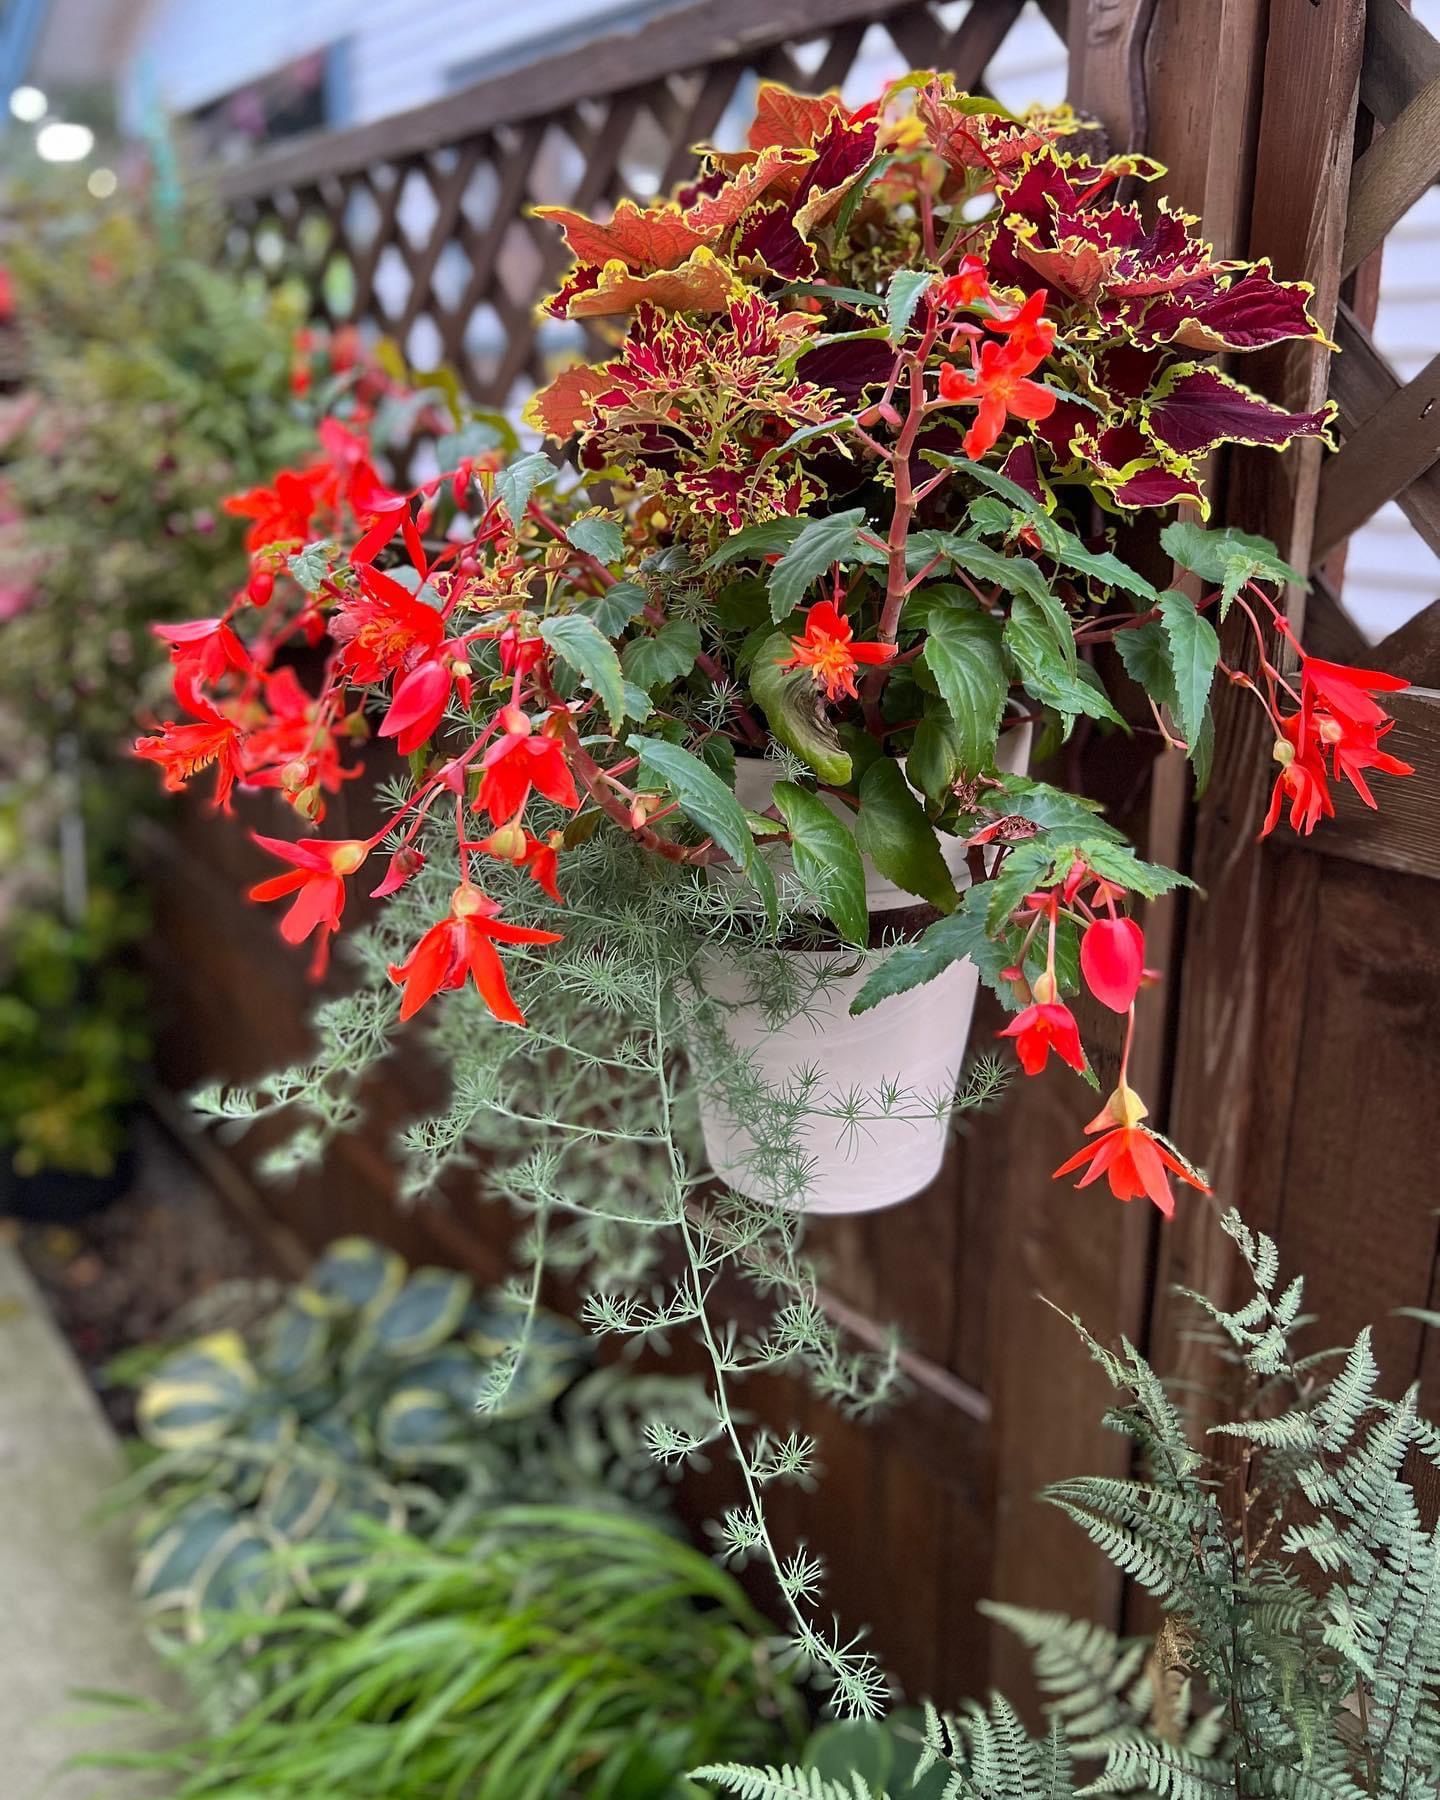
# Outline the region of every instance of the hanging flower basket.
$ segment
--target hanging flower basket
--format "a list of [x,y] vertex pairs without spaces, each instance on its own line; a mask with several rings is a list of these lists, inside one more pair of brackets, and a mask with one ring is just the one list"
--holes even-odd
[[[973,957],[958,957],[931,982],[880,1002],[859,1018],[850,1016],[877,959],[829,950],[783,949],[777,953],[802,967],[795,1010],[778,1019],[757,992],[757,976],[744,962],[711,955],[701,965],[704,990],[729,1044],[743,1059],[743,1073],[716,1085],[700,1057],[695,1068],[705,1149],[717,1178],[747,1198],[797,1207],[816,1215],[868,1212],[893,1205],[921,1193],[939,1174],[949,1136],[951,1107],[963,1068],[981,975]],[[799,1155],[788,1142],[766,1143],[745,1120],[744,1089],[756,1079],[777,1096],[792,1097],[805,1118]],[[865,895],[873,932],[884,940],[916,907],[916,896],[891,881],[865,856]],[[742,804],[760,813],[771,805],[779,768],[772,761],[737,759],[736,793]],[[1002,734],[995,759],[1000,773],[1024,774],[1033,732],[1026,721]],[[943,862],[958,895],[972,885],[965,842],[953,837],[941,846]],[[826,798],[831,810],[843,820],[841,803]],[[787,860],[782,853],[771,860],[778,874]]]
[[[1067,995],[1084,985],[1128,1023],[1120,1078],[1065,1172],[1172,1211],[1170,1176],[1205,1184],[1154,1129],[1127,1078],[1129,1033],[1145,969],[1137,907],[1183,879],[1140,858],[1091,802],[1020,774],[1004,713],[1016,700],[1051,733],[1137,730],[1209,770],[1214,681],[1235,683],[1265,714],[1278,770],[1269,818],[1307,833],[1332,811],[1331,783],[1410,771],[1382,748],[1389,677],[1304,656],[1277,596],[1295,575],[1261,539],[1204,526],[1203,466],[1217,447],[1327,436],[1330,410],[1292,413],[1248,388],[1216,359],[1320,334],[1305,285],[1277,280],[1269,264],[1217,260],[1183,213],[1114,199],[1164,174],[1144,157],[1095,155],[1096,132],[1064,108],[1022,116],[918,73],[861,108],[764,84],[744,149],[703,151],[695,181],[647,207],[623,200],[607,223],[548,207],[575,260],[546,309],[559,320],[611,322],[614,355],[558,374],[526,407],[525,420],[567,456],[521,451],[506,420],[444,409],[433,384],[407,402],[403,365],[342,381],[310,462],[227,504],[250,521],[246,579],[222,616],[169,631],[180,715],[137,746],[177,786],[212,764],[222,805],[233,787],[270,788],[318,825],[371,728],[407,761],[376,831],[361,839],[257,839],[283,866],[252,897],[290,903],[281,931],[324,961],[355,879],[388,901],[367,1017],[338,1055],[337,1081],[440,995],[472,985],[495,1022],[531,1027],[530,1066],[562,1093],[524,1116],[564,1138],[610,1143],[564,1068],[559,1001],[588,994],[599,1023],[584,1055],[622,1090],[642,1052],[603,1033],[643,986],[646,940],[621,875],[643,862],[657,919],[693,922],[696,973],[745,1055],[740,1070],[699,1066],[706,1139],[717,1172],[742,1193],[836,1210],[889,1205],[934,1176],[978,979],[1015,1014],[1005,1032],[1028,1075],[1056,1056],[1089,1073]],[[719,870],[754,897],[748,930],[777,956],[817,914],[851,963],[807,1016],[785,1018],[752,995],[707,878]],[[440,473],[411,490],[391,487],[376,461],[384,420],[435,433]],[[1121,559],[1119,527],[1143,511],[1174,513],[1161,540],[1184,576],[1163,589]],[[917,939],[872,951],[898,898],[941,914]],[[305,691],[281,655],[297,639],[329,646],[319,691]],[[474,1090],[503,1120],[507,1077],[497,1053]],[[789,1129],[736,1103],[791,1092]],[[611,963],[623,942],[640,947],[634,980]],[[1234,609],[1237,646],[1225,657],[1217,627]],[[644,1141],[673,1144],[668,1090],[661,1125]],[[645,1065],[666,1086],[667,1049]]]

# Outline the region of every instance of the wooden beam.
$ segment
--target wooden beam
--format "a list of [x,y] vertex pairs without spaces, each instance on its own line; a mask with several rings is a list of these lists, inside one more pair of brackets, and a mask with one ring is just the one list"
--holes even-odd
[[1390,125],[1430,82],[1440,76],[1440,41],[1415,17],[1404,0],[1368,0],[1360,95],[1363,104],[1381,125]]
[[[855,22],[883,22],[889,14],[918,9],[915,0],[727,0],[723,7],[701,1],[646,20],[639,26],[494,76],[418,108],[345,131],[316,134],[263,154],[215,179],[223,199],[230,201],[317,179],[323,175],[452,146],[480,132],[556,112],[598,94],[610,97],[679,71],[702,69],[731,58],[755,58],[770,47]],[[975,12],[988,12],[1008,0],[975,0]]]
[[1398,387],[1383,404],[1348,436],[1341,451],[1324,465],[1319,485],[1312,564],[1319,564],[1329,552],[1374,515],[1388,501],[1398,497],[1432,466],[1440,455],[1440,358],[1438,354],[1413,381]]
[[1370,254],[1440,174],[1440,75],[1435,76],[1353,165],[1341,273],[1348,274]]
[[[1402,384],[1376,348],[1372,338],[1348,307],[1340,307],[1334,334],[1342,353],[1331,364],[1331,395],[1338,404],[1341,427],[1348,437],[1402,391]],[[1430,548],[1440,555],[1440,464],[1432,464],[1396,496],[1398,504]]]
[[1115,147],[1138,147],[1147,141],[1149,124],[1143,58],[1156,0],[1072,0],[1069,36],[1069,93],[1078,108],[1100,120]]

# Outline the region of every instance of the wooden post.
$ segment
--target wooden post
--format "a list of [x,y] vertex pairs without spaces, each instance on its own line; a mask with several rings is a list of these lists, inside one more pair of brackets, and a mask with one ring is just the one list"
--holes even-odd
[[[1211,1176],[1218,1205],[1187,1204],[1161,1237],[1153,1347],[1158,1366],[1184,1374],[1193,1355],[1179,1336],[1169,1291],[1177,1283],[1223,1298],[1236,1272],[1233,1250],[1216,1228],[1220,1208],[1241,1203],[1251,1224],[1266,1227],[1284,1150],[1264,1127],[1266,1098],[1293,1082],[1301,1035],[1301,1008],[1292,1005],[1283,1019],[1261,1016],[1266,970],[1273,984],[1286,960],[1303,969],[1306,935],[1313,925],[1315,870],[1287,869],[1284,919],[1277,916],[1278,894],[1266,884],[1269,855],[1256,842],[1271,776],[1270,733],[1254,700],[1229,688],[1217,696],[1215,780],[1197,811],[1191,871],[1204,896],[1189,904],[1179,962],[1181,989],[1169,1123],[1172,1133]],[[1313,281],[1316,317],[1328,328],[1335,318],[1364,30],[1364,0],[1271,0],[1265,44],[1248,241],[1248,254],[1270,256],[1280,276]],[[1312,442],[1279,456],[1253,451],[1234,455],[1225,489],[1226,520],[1270,535],[1292,565],[1307,568],[1322,451]],[[1248,360],[1247,377],[1280,403],[1297,411],[1317,407],[1325,397],[1329,355],[1318,345],[1295,345]],[[1225,636],[1230,655],[1242,655],[1238,613]]]

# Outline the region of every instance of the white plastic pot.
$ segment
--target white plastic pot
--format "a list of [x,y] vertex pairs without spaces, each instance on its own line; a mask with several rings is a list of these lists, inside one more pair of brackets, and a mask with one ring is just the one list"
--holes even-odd
[[[808,969],[842,970],[799,1015],[776,1027],[754,998],[752,978],[743,967],[713,955],[700,971],[706,993],[725,1007],[725,1033],[773,1091],[796,1094],[808,1071],[821,1073],[800,1127],[807,1170],[785,1173],[707,1083],[699,1068],[700,1110],[706,1150],[715,1173],[737,1192],[757,1200],[776,1201],[819,1215],[867,1212],[896,1204],[924,1190],[941,1169],[949,1131],[948,1105],[963,1066],[978,987],[978,969],[969,958],[952,964],[936,979],[851,1018],[849,1008],[876,963],[873,953],[791,951]],[[767,807],[779,771],[767,760],[742,760],[737,764],[736,793],[742,804],[757,811]],[[867,894],[872,920],[922,903],[885,879],[866,859]],[[1031,733],[1028,724],[1003,734],[998,761],[1003,772],[1020,773],[1028,763]],[[942,838],[941,849],[958,889],[970,884],[961,841]],[[873,1098],[885,1087],[901,1090],[892,1104],[877,1109]],[[863,1118],[845,1116],[857,1095],[871,1097]],[[771,852],[772,867],[783,868],[782,856]],[[834,811],[845,814],[839,802],[825,797]]]

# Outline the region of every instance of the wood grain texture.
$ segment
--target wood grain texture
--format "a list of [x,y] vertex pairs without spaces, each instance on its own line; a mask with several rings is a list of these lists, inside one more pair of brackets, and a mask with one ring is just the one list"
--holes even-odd
[[1361,102],[1381,125],[1391,123],[1428,83],[1440,76],[1440,43],[1419,19],[1415,18],[1406,0],[1369,0],[1366,10],[1366,30],[1361,82]]

